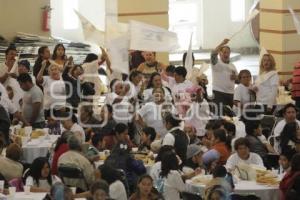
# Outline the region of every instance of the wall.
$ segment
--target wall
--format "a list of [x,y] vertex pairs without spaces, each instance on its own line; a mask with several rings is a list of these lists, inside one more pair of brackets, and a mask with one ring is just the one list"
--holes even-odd
[[[238,30],[245,22],[232,22],[230,16],[230,0],[203,0],[202,5],[203,10],[202,14],[203,32],[203,42],[202,49],[211,49],[216,47],[224,38],[228,38]],[[229,45],[233,48],[250,47],[255,47],[258,45],[253,38],[250,29],[249,25],[246,29],[234,38],[232,40]],[[247,17],[248,11],[252,5],[254,1],[252,0],[245,0],[246,4],[246,8],[245,9]]]
[[23,32],[35,34],[45,36],[50,36],[50,32],[43,32],[41,26],[42,28],[42,10],[41,8],[45,6],[50,4],[50,0],[0,0],[0,22],[1,26],[0,31],[0,35],[4,36],[5,38],[9,40],[13,39],[17,32]]
[[[127,22],[130,20],[135,20],[143,22],[162,27],[168,29],[169,25],[168,18],[168,0],[150,0],[152,1],[146,0],[119,0],[118,3],[119,21],[122,22]],[[167,53],[158,53],[157,55],[157,59],[162,62],[167,63],[168,63],[169,59]]]
[[[51,20],[51,35],[54,36],[61,37],[69,40],[78,41],[84,41],[83,33],[82,30],[80,22],[79,21],[78,28],[69,30],[64,29],[64,25],[63,20],[64,19],[63,12],[64,7],[63,4],[63,0],[51,0],[51,7],[53,8]],[[105,0],[89,0],[87,4],[87,0],[78,0],[78,10],[81,14],[87,18],[100,30],[104,30],[104,25],[105,25],[104,21],[105,11]]]

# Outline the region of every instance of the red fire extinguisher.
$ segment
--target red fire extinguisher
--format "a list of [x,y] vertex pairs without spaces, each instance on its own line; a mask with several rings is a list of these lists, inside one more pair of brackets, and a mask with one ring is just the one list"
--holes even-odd
[[50,31],[50,18],[51,10],[50,6],[46,6],[41,9],[43,9],[42,16],[42,30],[46,32]]

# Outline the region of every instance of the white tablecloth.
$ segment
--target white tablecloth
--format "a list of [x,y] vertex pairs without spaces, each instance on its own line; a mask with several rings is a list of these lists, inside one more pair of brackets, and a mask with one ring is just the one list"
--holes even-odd
[[46,193],[34,193],[26,194],[23,192],[19,192],[15,193],[15,196],[13,197],[9,195],[7,196],[8,198],[8,200],[13,200],[11,199],[16,200],[43,200],[43,199],[46,195]]
[[54,143],[55,143],[59,136],[60,135],[49,135],[49,137],[42,137],[35,139],[31,139],[29,142],[22,146],[23,151],[23,155],[22,160],[26,163],[32,163],[33,160],[38,157],[45,157],[53,144]]
[[[252,194],[257,196],[261,198],[263,200],[279,200],[279,188],[277,187],[272,186],[260,185],[253,181],[239,181],[239,182],[235,184],[235,188],[234,192],[235,194],[248,195]],[[187,180],[186,183],[188,187],[191,192],[196,193],[203,195],[204,195],[204,191],[205,185],[198,184],[194,184],[191,180]]]

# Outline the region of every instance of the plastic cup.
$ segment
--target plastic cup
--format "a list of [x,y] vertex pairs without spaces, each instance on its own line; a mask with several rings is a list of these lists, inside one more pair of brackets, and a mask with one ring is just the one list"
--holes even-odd
[[27,126],[23,129],[25,130],[24,133],[25,131],[25,136],[27,136],[27,137],[31,135],[32,131],[32,126]]
[[71,187],[72,193],[75,194],[76,194],[76,187]]
[[9,187],[9,195],[11,196],[15,196],[16,191],[16,187]]
[[26,195],[30,194],[30,186],[26,186],[28,185],[24,186],[24,192]]
[[132,152],[137,152],[139,150],[137,149],[139,148],[135,147],[133,149],[132,147]]
[[0,180],[0,193],[3,193],[4,187],[4,181],[2,180]]
[[99,152],[100,160],[105,160],[106,158],[106,156],[104,152]]

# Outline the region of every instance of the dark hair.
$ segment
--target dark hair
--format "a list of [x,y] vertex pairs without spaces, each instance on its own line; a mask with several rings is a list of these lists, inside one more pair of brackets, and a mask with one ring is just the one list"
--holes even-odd
[[78,138],[77,138],[74,134],[70,136],[67,141],[69,146],[70,151],[71,150],[79,151],[83,150],[81,148],[81,144]]
[[49,48],[47,47],[49,46],[41,46],[38,50],[38,56],[36,60],[33,68],[35,69],[38,65],[41,65],[42,61],[43,61],[42,54],[44,54],[45,49]]
[[[182,62],[183,60],[183,66],[186,67],[185,64],[186,59],[187,55],[187,53],[186,51],[183,55]],[[195,59],[194,55],[192,52],[192,58],[193,64],[194,66]]]
[[[41,172],[45,164],[49,164],[48,165],[50,169],[50,165],[47,158],[43,157],[37,157],[32,163],[30,167],[30,174],[33,178],[38,186],[39,186],[39,180],[41,177]],[[52,185],[52,179],[51,174],[49,169],[49,173],[47,179],[49,185]]]
[[286,145],[290,140],[295,141],[296,137],[296,134],[298,126],[297,122],[289,122],[291,123],[287,123],[284,127],[280,134],[280,146],[282,147]]
[[221,177],[225,177],[227,175],[227,171],[225,167],[221,165],[217,165],[212,172],[214,178]]
[[236,127],[234,123],[226,121],[224,121],[224,127],[227,132],[231,132],[233,137],[234,136],[236,135]]
[[239,147],[240,146],[246,146],[246,147],[250,148],[250,143],[248,139],[246,138],[238,138],[234,143],[234,148],[236,151]]
[[286,149],[282,149],[282,151],[280,155],[281,156],[285,156],[289,162],[290,162],[293,156],[297,153],[295,149],[287,148]]
[[109,84],[111,91],[112,93],[114,89],[113,87],[116,82],[120,80],[118,79],[113,79],[112,81],[111,79],[110,86]]
[[240,82],[242,74],[246,74],[250,75],[251,78],[251,72],[249,70],[245,69],[243,70],[241,70],[238,75],[238,79]]
[[185,67],[181,66],[177,67],[176,67],[174,72],[178,75],[179,75],[185,78],[187,74],[187,71]]
[[106,181],[109,185],[113,183],[118,180],[120,180],[120,174],[114,167],[107,164],[104,164],[100,166],[99,165],[98,170],[99,170],[101,174],[101,178]]
[[258,128],[259,128],[259,127],[261,123],[259,120],[249,120],[245,122],[245,130],[247,135],[254,135],[254,131]]
[[8,145],[6,149],[6,157],[10,159],[15,161],[19,161],[21,157],[22,153],[22,149],[21,148],[18,144],[14,143],[12,143]]
[[41,54],[44,54],[45,49],[49,48],[47,47],[49,46],[41,46],[38,50],[38,56],[41,57]]
[[178,170],[179,168],[178,158],[177,157],[175,152],[171,151],[166,151],[162,158],[161,165],[161,171],[160,176],[165,177],[167,177],[171,170]]
[[64,53],[62,57],[63,57],[64,60],[65,56],[65,48],[63,44],[61,43],[57,44],[54,48],[52,58],[54,61],[57,57],[57,53],[56,52],[59,47],[62,47],[64,49]]
[[227,48],[230,52],[231,50],[231,48],[229,46],[225,45],[226,46],[222,46],[220,49],[221,52],[224,48]]
[[20,83],[25,83],[29,82],[32,83],[32,79],[30,75],[26,73],[22,74],[21,74],[17,77],[17,81]]
[[213,134],[215,138],[218,138],[221,142],[225,142],[226,144],[227,136],[226,138],[226,133],[224,129],[216,129],[218,130],[214,130]]
[[149,80],[147,87],[147,89],[154,87],[153,86],[153,80],[155,76],[162,76],[157,72],[153,72],[150,77]]
[[73,75],[74,71],[78,68],[81,68],[79,69],[83,71],[83,69],[81,65],[74,65],[70,70],[70,74]]
[[285,114],[288,108],[294,108],[296,112],[298,111],[297,107],[293,104],[291,103],[289,103],[285,105],[282,110],[282,113]]
[[156,132],[154,128],[152,127],[144,127],[142,131],[148,136],[150,136],[150,140],[153,142],[155,140],[156,136]]
[[95,134],[92,136],[92,140],[91,138],[93,146],[95,146],[96,147],[100,141],[101,142],[102,142],[104,137],[103,134]]
[[165,145],[160,148],[158,153],[155,159],[155,163],[156,162],[162,161],[162,159],[165,153],[170,151],[174,151],[174,147],[169,145]]
[[223,120],[217,119],[219,120],[209,120],[205,127],[206,130],[210,129],[215,130],[221,128],[221,127],[223,124]]
[[106,192],[107,196],[109,193],[109,186],[104,180],[100,180],[95,182],[91,185],[90,190],[90,191],[92,195],[98,190],[104,190],[102,191]]
[[5,51],[5,55],[7,56],[10,50],[11,51],[17,51],[16,47],[14,46],[16,45],[11,44]]
[[291,172],[296,172],[300,171],[300,153],[298,153],[294,155],[291,160]]
[[106,107],[109,113],[113,113],[113,107],[111,105],[107,104],[106,104],[102,106],[105,107]]
[[181,122],[181,120],[175,118],[172,113],[167,113],[164,118],[164,120],[167,124],[167,122],[171,124],[173,128],[174,127],[179,126]]
[[168,65],[166,68],[166,72],[174,73],[175,72],[175,68],[177,68],[173,65]]
[[85,63],[89,63],[98,59],[98,56],[97,55],[93,53],[89,53],[89,55],[88,53],[84,61],[82,62]]
[[62,134],[57,140],[57,141],[54,149],[55,153],[62,144],[67,144],[68,142],[68,138],[74,133],[70,131],[64,131]]
[[128,129],[128,126],[126,124],[122,123],[117,123],[119,124],[116,124],[115,128],[115,132],[116,134],[120,134],[124,132]]
[[132,71],[131,72],[129,76],[129,80],[132,82],[133,79],[139,75],[142,74],[140,71],[134,70]]
[[29,72],[30,68],[30,62],[27,60],[23,60],[19,61],[18,65],[22,65],[25,66],[25,67]]
[[[153,179],[150,175],[146,174],[145,174],[141,176],[140,176],[137,182],[137,184],[140,184],[144,179],[148,179],[151,180],[151,181],[153,185]],[[140,197],[141,194],[140,193],[139,187],[136,187],[136,193],[137,197],[141,198]]]

